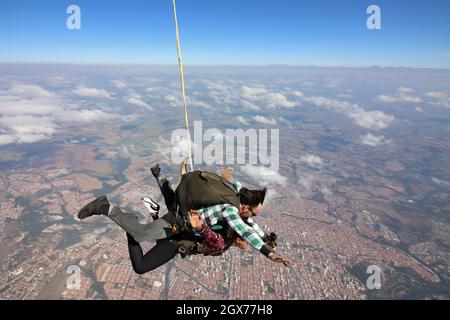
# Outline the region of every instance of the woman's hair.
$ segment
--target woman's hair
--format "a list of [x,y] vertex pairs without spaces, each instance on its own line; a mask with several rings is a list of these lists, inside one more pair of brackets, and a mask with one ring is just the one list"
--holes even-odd
[[248,205],[251,207],[255,207],[259,205],[259,204],[263,204],[267,189],[265,188],[261,190],[250,190],[246,188],[241,188],[239,192],[240,202],[241,204]]

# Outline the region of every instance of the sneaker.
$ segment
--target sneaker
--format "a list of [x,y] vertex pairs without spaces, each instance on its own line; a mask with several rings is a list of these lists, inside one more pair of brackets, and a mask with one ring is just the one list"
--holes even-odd
[[105,195],[103,195],[84,206],[78,213],[78,218],[81,220],[94,215],[108,215],[110,205]]
[[158,212],[159,214],[160,206],[156,201],[149,197],[145,197],[140,200],[142,200],[144,205],[149,212],[153,219],[154,220],[155,220],[159,219]]
[[156,164],[156,165],[150,168],[151,172],[157,180],[160,175],[161,170],[159,164]]

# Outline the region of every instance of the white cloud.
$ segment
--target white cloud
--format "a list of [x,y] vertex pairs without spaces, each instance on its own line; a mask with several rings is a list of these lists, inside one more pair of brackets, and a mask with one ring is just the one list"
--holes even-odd
[[450,108],[450,99],[442,99],[435,102],[429,104],[431,104],[439,107]]
[[8,90],[10,94],[20,96],[26,99],[37,98],[42,98],[49,97],[53,96],[53,93],[41,87],[36,85],[32,85],[24,84],[14,83],[10,89]]
[[412,89],[403,87],[398,89],[398,94],[394,95],[395,96],[382,95],[378,95],[376,99],[381,102],[386,103],[397,103],[395,102],[402,103],[422,103],[423,101],[421,97],[415,96],[407,95],[407,93],[412,93],[413,91]]
[[275,185],[273,184],[284,186],[287,184],[288,180],[287,178],[272,170],[263,166],[245,165],[240,167],[240,169],[243,173],[257,182],[260,186],[264,186]]
[[6,116],[0,118],[0,128],[2,128],[8,132],[3,136],[1,144],[18,143],[31,143],[49,139],[55,133],[58,126],[54,123],[50,117],[42,117],[27,115],[15,116],[14,117]]
[[245,100],[240,100],[240,104],[245,108],[250,110],[259,111],[260,109],[261,108],[256,105],[252,103]]
[[278,121],[285,124],[289,125],[291,123],[283,117],[278,117]]
[[256,115],[258,116],[254,116],[253,119],[255,122],[267,125],[275,125],[277,124],[277,120],[272,118],[270,119],[260,115]]
[[[196,98],[191,97],[187,97],[187,105],[188,107],[201,108],[211,110],[213,109],[210,105]],[[163,97],[168,102],[170,106],[175,107],[182,107],[183,103],[181,99],[172,94],[170,94]]]
[[[5,96],[1,91],[0,94],[0,115],[8,115],[10,116],[27,114],[34,115],[45,115],[54,112],[58,111],[58,106],[55,99],[38,97],[29,99],[14,95],[11,95],[12,91],[4,92]],[[28,95],[24,94],[26,96]]]
[[362,144],[374,147],[380,146],[381,145],[390,143],[391,141],[386,139],[384,136],[376,136],[370,133],[368,133],[368,134],[364,136],[360,136],[360,141]]
[[297,97],[303,97],[304,95],[304,93],[299,91],[293,91],[292,94],[293,95]]
[[248,125],[250,124],[241,116],[237,116],[236,119],[238,122],[242,124],[247,126]]
[[153,109],[150,105],[143,101],[141,96],[139,94],[133,93],[131,94],[125,98],[125,101],[128,102],[128,103],[136,106],[145,108],[149,110],[153,110]]
[[91,88],[90,88],[83,86],[77,86],[77,88],[72,92],[80,96],[87,97],[107,98],[110,99],[112,98],[110,94],[110,93],[103,89]]
[[425,93],[425,97],[430,98],[433,100],[430,104],[441,107],[446,107],[446,108],[450,107],[450,98],[449,98],[447,93],[439,91],[432,91],[434,92],[429,92]]
[[148,87],[150,88],[146,88],[145,91],[149,93],[153,93],[157,91],[158,91],[158,89],[154,87]]
[[51,135],[47,135],[47,134],[36,132],[32,132],[34,133],[20,133],[15,135],[15,143],[20,143],[18,144],[25,143],[33,143],[38,142],[43,140],[47,140],[51,138]]
[[67,82],[67,81],[64,77],[58,76],[54,76],[49,78],[49,81],[56,84],[62,84]]
[[161,79],[157,78],[147,78],[143,77],[145,78],[139,78],[139,82],[145,83],[151,85],[161,82]]
[[168,95],[163,98],[168,102],[170,106],[175,107],[181,106],[181,102],[178,98],[173,95]]
[[422,98],[415,96],[410,96],[402,95],[401,97],[401,101],[404,102],[418,103],[422,103],[423,102]]
[[296,102],[289,101],[285,96],[280,93],[269,93],[266,98],[266,102],[268,107],[274,107],[272,108],[279,107],[292,108],[298,105],[298,103]]
[[103,121],[120,118],[120,116],[115,114],[107,113],[100,110],[95,110],[84,109],[80,110],[62,110],[54,115],[55,120],[67,122],[80,122],[85,123],[99,120]]
[[324,97],[316,96],[305,97],[301,98],[306,102],[319,107],[323,107],[329,109],[333,109],[337,111],[342,113],[348,117],[354,120],[357,125],[368,129],[379,130],[387,128],[395,119],[394,116],[388,115],[380,111],[367,111],[362,108],[356,104],[352,104],[346,101],[340,101]]
[[444,92],[436,91],[432,92],[429,92],[425,93],[426,98],[427,97],[434,98],[438,99],[447,98],[448,94]]
[[262,100],[267,93],[268,95],[268,90],[262,87],[254,87],[242,86],[241,89],[241,95],[249,100]]
[[36,85],[28,84],[12,83],[10,87],[4,91],[0,91],[0,131],[1,135],[0,144],[3,145],[13,143],[30,143],[48,139],[56,132],[58,125],[52,119],[52,115],[58,111],[60,100],[55,94]]
[[223,94],[228,94],[230,91],[230,86],[222,82],[223,81],[217,82],[206,79],[200,79],[196,81],[204,85],[210,90]]
[[19,134],[30,134],[37,133],[47,135],[52,135],[55,131],[56,125],[52,123],[51,118],[49,117],[22,116],[17,116],[15,117],[2,117],[0,120],[0,125],[6,125],[15,132]]
[[197,107],[207,109],[212,109],[212,107],[206,103],[202,101],[195,98],[189,98],[187,104],[188,102],[188,106],[195,107]]
[[271,92],[267,89],[262,87],[255,87],[241,86],[241,98],[247,100],[256,101],[270,108],[282,107],[287,108],[292,108],[298,105],[298,102],[293,102],[288,100],[286,96],[279,92]]
[[146,108],[150,108],[150,106],[146,103],[139,99],[134,97],[130,97],[126,99],[127,102],[134,105]]
[[111,119],[117,117],[117,115],[94,109],[79,109],[77,105],[67,100],[55,93],[44,89],[36,85],[14,83],[4,91],[0,91],[0,145],[15,143],[31,143],[49,139],[60,129],[62,123],[83,123],[103,119]]
[[389,96],[385,95],[378,95],[377,98],[380,102],[388,103],[392,103],[397,102],[399,101],[398,97]]
[[318,156],[310,154],[308,154],[300,157],[301,162],[303,162],[309,166],[312,167],[321,167],[323,164],[323,160]]
[[110,81],[112,85],[118,89],[123,89],[127,87],[127,84],[122,80],[112,80]]
[[394,116],[384,114],[382,111],[376,111],[368,112],[359,108],[352,113],[348,113],[347,115],[354,120],[357,125],[364,128],[376,130],[380,130],[384,129],[388,127],[390,123],[394,121]]
[[403,93],[410,93],[414,92],[414,90],[410,88],[404,87],[400,87],[398,90],[398,92]]
[[15,143],[17,140],[14,135],[10,134],[9,135],[1,134],[0,135],[0,145],[5,145]]

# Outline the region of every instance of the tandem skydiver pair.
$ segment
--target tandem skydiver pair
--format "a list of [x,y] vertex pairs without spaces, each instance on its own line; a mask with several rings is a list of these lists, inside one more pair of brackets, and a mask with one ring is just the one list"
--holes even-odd
[[[258,190],[251,190],[242,187],[239,182],[231,182],[231,175],[226,169],[221,176],[207,171],[186,172],[186,167],[183,162],[181,172],[181,180],[175,191],[171,188],[169,181],[161,174],[159,165],[152,166],[151,171],[157,181],[163,196],[168,212],[160,218],[159,213],[160,205],[150,197],[145,197],[143,200],[153,219],[151,223],[143,224],[139,223],[133,215],[122,211],[119,207],[111,204],[105,195],[96,199],[85,206],[78,213],[79,220],[94,215],[105,215],[127,232],[128,245],[130,257],[134,271],[140,274],[153,270],[169,261],[179,253],[183,258],[189,255],[198,254],[217,256],[222,254],[232,246],[236,246],[244,250],[251,246],[273,261],[289,266],[291,262],[275,253],[276,245],[276,234],[266,235],[252,218],[261,212],[265,197],[266,189]],[[146,241],[156,241],[156,245],[144,255],[140,243]]]

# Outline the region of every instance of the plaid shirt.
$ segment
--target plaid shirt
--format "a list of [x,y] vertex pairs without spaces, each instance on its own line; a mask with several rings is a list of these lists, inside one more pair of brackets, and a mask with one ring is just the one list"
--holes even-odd
[[201,248],[202,253],[205,255],[216,256],[220,255],[225,251],[226,247],[226,243],[222,235],[216,232],[212,231],[209,225],[203,224],[203,228],[197,232],[205,239],[197,245]]
[[[245,223],[240,216],[238,208],[230,204],[218,204],[210,207],[199,209],[203,219],[207,225],[212,226],[216,224],[220,221],[225,220],[231,228],[253,247],[258,250],[260,250],[264,244],[262,237],[264,237],[264,233],[256,223],[250,218],[247,219],[248,224]],[[233,186],[237,193],[242,187],[239,182],[235,182]]]

